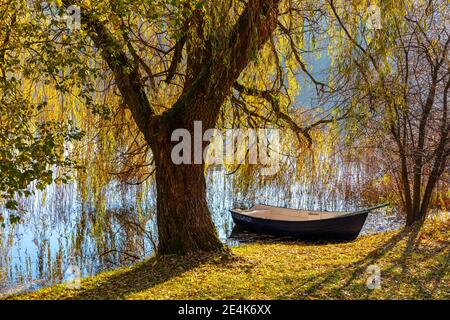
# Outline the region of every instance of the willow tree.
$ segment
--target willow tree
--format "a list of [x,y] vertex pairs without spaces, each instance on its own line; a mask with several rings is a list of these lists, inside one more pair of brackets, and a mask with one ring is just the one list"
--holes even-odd
[[[13,2],[3,1],[0,9],[4,23],[1,32],[3,81],[18,80],[13,84],[17,90],[24,93],[30,103],[41,102],[46,106],[35,118],[58,121],[70,129],[74,123],[84,130],[87,135],[83,143],[67,151],[85,169],[76,174],[78,179],[92,182],[105,180],[100,171],[92,169],[92,159],[97,159],[102,172],[117,173],[126,178],[138,175],[144,179],[154,173],[157,191],[157,218],[160,254],[219,250],[222,246],[216,234],[205,197],[205,164],[174,164],[170,158],[174,143],[170,139],[174,130],[183,128],[193,133],[195,121],[201,121],[203,130],[221,125],[272,126],[290,130],[298,143],[293,148],[312,146],[314,128],[325,123],[332,123],[347,115],[353,104],[333,106],[316,114],[314,109],[305,110],[294,102],[304,82],[308,82],[321,94],[333,91],[333,79],[318,80],[313,75],[305,57],[343,43],[336,40],[345,36],[335,24],[332,7],[326,2],[284,0],[218,1],[190,0],[111,0],[102,2],[61,0],[46,4],[39,1],[22,0]],[[361,24],[360,20],[348,19],[353,26]],[[361,1],[359,9],[365,11],[365,1]],[[77,8],[80,14],[79,26],[76,19]],[[292,147],[294,140],[287,140],[286,145]],[[332,40],[322,41],[329,36]]]
[[[223,246],[217,237],[206,201],[204,174],[204,164],[175,165],[171,159],[172,147],[171,136],[174,130],[184,128],[193,133],[194,121],[201,121],[205,128],[210,128],[215,125],[222,105],[230,89],[250,60],[269,38],[275,27],[277,14],[277,1],[251,1],[243,7],[229,8],[237,11],[238,18],[221,22],[223,29],[216,33],[206,28],[208,22],[214,24],[225,18],[225,12],[210,5],[210,17],[204,14],[202,2],[179,3],[181,22],[190,33],[178,34],[179,38],[175,44],[173,58],[165,80],[169,82],[182,56],[180,51],[186,46],[186,67],[183,89],[180,95],[167,111],[161,113],[154,109],[147,96],[143,83],[140,65],[149,78],[153,78],[154,69],[143,61],[135,51],[128,31],[122,33],[127,49],[111,32],[92,10],[81,7],[82,26],[84,26],[96,47],[100,49],[101,55],[114,75],[117,87],[137,126],[151,148],[156,168],[158,237],[160,253],[170,253],[201,250],[217,250]],[[117,7],[118,3],[111,3],[113,12],[121,19],[126,9]],[[160,28],[167,28],[162,22]]]

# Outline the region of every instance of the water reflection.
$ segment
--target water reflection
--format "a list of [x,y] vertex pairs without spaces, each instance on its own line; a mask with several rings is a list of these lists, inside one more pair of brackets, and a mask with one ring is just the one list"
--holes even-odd
[[[63,282],[69,278],[69,266],[78,266],[82,276],[92,275],[104,270],[135,263],[151,255],[157,244],[155,217],[155,190],[152,184],[136,186],[113,184],[100,195],[105,205],[106,210],[96,210],[94,195],[88,195],[83,201],[77,185],[73,184],[58,186],[52,185],[43,192],[37,192],[34,196],[22,201],[21,206],[28,211],[22,223],[0,230],[0,295],[22,290],[31,290],[47,285]],[[287,190],[274,187],[255,188],[252,192],[245,193],[236,191],[233,185],[233,177],[215,170],[208,175],[208,200],[220,238],[229,245],[237,245],[241,242],[260,240],[257,236],[250,234],[245,237],[229,238],[234,226],[228,210],[234,207],[248,207],[257,202],[272,205],[320,210],[340,210],[355,209],[356,205],[338,198],[330,199],[329,195],[312,196],[302,191],[300,186],[294,184]],[[398,228],[403,222],[395,216],[388,216],[379,211],[369,215],[368,219],[363,229],[363,234]]]

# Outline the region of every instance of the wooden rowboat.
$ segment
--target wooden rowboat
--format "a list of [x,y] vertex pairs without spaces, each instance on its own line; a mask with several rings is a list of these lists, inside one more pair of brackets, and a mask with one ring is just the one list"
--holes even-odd
[[259,233],[308,239],[349,240],[355,239],[359,234],[370,211],[387,206],[387,204],[380,205],[356,211],[350,212],[318,211],[303,210],[284,208],[258,204],[246,210],[234,209],[230,210],[233,220],[235,224],[245,229]]

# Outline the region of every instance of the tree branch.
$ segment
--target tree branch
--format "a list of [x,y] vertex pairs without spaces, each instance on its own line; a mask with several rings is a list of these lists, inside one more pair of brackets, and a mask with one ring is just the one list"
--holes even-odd
[[182,58],[182,53],[186,40],[186,36],[181,37],[176,43],[174,47],[174,53],[172,58],[171,63],[167,72],[167,76],[165,80],[166,83],[170,83],[176,73],[176,69]]
[[282,120],[286,122],[296,134],[300,142],[299,133],[307,140],[308,147],[311,147],[312,143],[312,139],[307,130],[298,126],[298,124],[286,114],[280,110],[279,102],[277,98],[272,91],[266,90],[260,90],[252,88],[247,88],[237,82],[232,87],[242,94],[250,95],[264,99],[270,104],[277,118]]
[[[142,79],[138,69],[129,59],[123,49],[123,47],[120,43],[97,17],[87,7],[80,7],[81,15],[81,23],[87,27],[88,34],[93,41],[95,45],[101,52],[103,58],[114,75],[115,80],[124,101],[129,108],[136,123],[139,129],[147,138],[150,120],[154,113],[145,92]],[[77,4],[73,1],[69,0],[64,0],[63,4],[68,7]]]

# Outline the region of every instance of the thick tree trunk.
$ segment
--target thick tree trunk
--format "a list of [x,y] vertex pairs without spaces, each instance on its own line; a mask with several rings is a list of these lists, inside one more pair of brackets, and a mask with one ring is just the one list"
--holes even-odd
[[158,249],[158,254],[182,254],[201,251],[218,251],[224,248],[217,235],[206,200],[206,188],[203,164],[174,164],[171,158],[172,144],[170,140],[170,135],[165,135],[166,142],[152,148],[154,153],[156,169],[157,203],[157,218],[159,242]]

